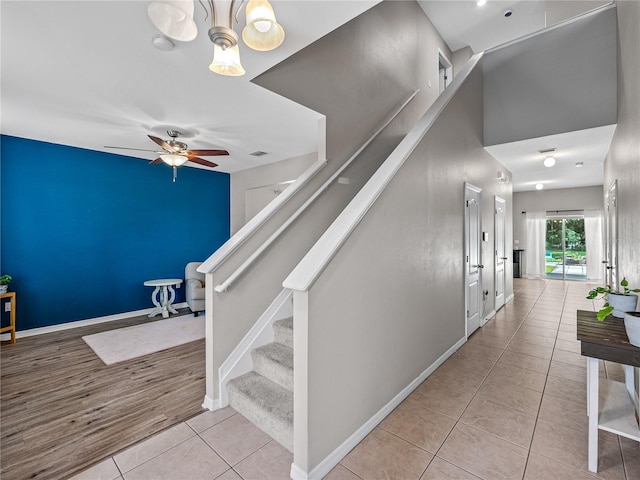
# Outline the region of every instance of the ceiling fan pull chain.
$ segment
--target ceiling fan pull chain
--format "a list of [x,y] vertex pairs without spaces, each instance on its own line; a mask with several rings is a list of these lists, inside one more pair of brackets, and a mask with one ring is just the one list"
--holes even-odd
[[171,168],[173,169],[173,180],[174,184],[176,182],[177,174],[177,167],[175,165]]

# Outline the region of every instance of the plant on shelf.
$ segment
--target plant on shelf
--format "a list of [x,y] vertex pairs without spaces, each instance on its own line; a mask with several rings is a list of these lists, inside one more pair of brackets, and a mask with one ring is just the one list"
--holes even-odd
[[591,300],[600,299],[606,300],[602,307],[597,313],[597,319],[602,322],[608,315],[612,314],[621,318],[624,316],[624,310],[620,316],[614,312],[616,306],[613,306],[609,303],[616,303],[611,299],[618,297],[633,297],[627,299],[628,302],[633,303],[633,306],[627,308],[635,309],[637,304],[637,297],[634,293],[640,292],[640,288],[632,289],[628,287],[628,282],[625,277],[620,283],[622,291],[614,289],[612,286],[608,285],[605,287],[597,287],[589,291],[588,295],[586,298]]
[[8,289],[8,284],[11,282],[12,278],[10,275],[4,275],[0,276],[0,293],[6,293]]

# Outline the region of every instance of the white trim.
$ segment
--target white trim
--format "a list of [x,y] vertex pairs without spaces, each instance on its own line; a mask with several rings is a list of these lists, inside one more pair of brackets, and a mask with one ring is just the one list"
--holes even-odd
[[482,57],[482,53],[473,56],[461,72],[453,80],[449,88],[438,97],[434,103],[394,150],[374,174],[293,270],[283,283],[283,287],[301,291],[308,290],[378,198],[420,142],[459,89],[468,75]]
[[343,443],[326,457],[308,474],[294,464],[292,464],[290,473],[292,480],[320,480],[325,476],[357,445],[385,418],[429,376],[456,351],[466,342],[466,338],[462,338],[457,342],[424,371],[406,387],[376,413]]
[[210,411],[214,411],[220,409],[221,407],[220,399],[218,398],[212,398],[206,395],[205,395],[202,407]]
[[483,326],[489,321],[496,315],[496,311],[494,310],[493,310],[490,312],[483,318],[481,326]]
[[256,232],[261,225],[262,225],[283,207],[285,203],[307,184],[327,162],[326,158],[320,158],[304,172],[266,207],[257,214],[250,220],[235,234],[219,248],[204,262],[197,268],[198,272],[207,274],[214,271],[238,248]]
[[223,282],[213,289],[218,293],[223,293],[243,274],[256,259],[260,257],[281,234],[323,193],[331,186],[331,184],[339,179],[341,175],[385,128],[397,117],[419,92],[419,90],[415,90],[402,101],[399,106],[394,112],[381,122],[371,135],[356,152],[351,155],[329,179],[325,181],[321,187],[310,197],[258,248]]
[[505,300],[505,305],[514,299],[514,293],[512,292]]
[[[100,317],[76,321],[24,330],[16,332],[16,338],[23,338],[66,330],[76,328],[104,323],[128,318],[151,313],[151,312],[155,307],[150,308]],[[174,308],[184,308],[188,307],[188,303],[185,302],[173,305]],[[11,334],[3,334],[2,337],[7,337]]]
[[253,369],[253,364],[250,351],[260,346],[273,342],[274,338],[273,323],[277,320],[291,317],[293,313],[291,290],[283,289],[277,296],[219,368],[218,372],[219,384],[219,402],[221,406],[228,406],[228,401],[227,381],[249,372]]

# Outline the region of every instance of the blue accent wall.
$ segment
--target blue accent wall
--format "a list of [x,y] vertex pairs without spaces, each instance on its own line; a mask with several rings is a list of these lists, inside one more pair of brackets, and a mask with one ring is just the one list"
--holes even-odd
[[[185,263],[204,260],[230,237],[230,180],[228,174],[186,167],[179,168],[177,182],[173,184],[171,168],[165,165],[148,165],[148,161],[117,155],[8,136],[1,136],[1,232],[0,273],[13,276],[9,289],[17,292],[17,331],[137,310],[152,307],[151,296],[152,288],[143,286],[145,280],[160,278],[184,278]],[[184,285],[177,292],[176,303],[184,301]]]

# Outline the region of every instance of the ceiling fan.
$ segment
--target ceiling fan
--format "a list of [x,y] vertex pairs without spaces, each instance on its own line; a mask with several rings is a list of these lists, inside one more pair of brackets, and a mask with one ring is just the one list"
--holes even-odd
[[181,133],[179,130],[167,130],[167,135],[172,138],[166,141],[158,137],[147,135],[150,139],[162,148],[162,151],[123,147],[106,146],[103,148],[110,148],[131,150],[153,152],[158,153],[159,157],[151,161],[150,164],[154,164],[165,163],[173,168],[173,180],[175,183],[177,176],[177,168],[187,162],[190,162],[213,168],[219,165],[211,161],[200,158],[198,156],[220,156],[229,155],[229,152],[225,150],[203,149],[189,149],[187,144],[177,140]]

